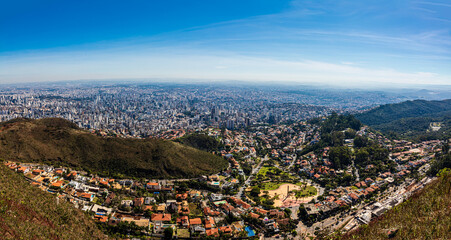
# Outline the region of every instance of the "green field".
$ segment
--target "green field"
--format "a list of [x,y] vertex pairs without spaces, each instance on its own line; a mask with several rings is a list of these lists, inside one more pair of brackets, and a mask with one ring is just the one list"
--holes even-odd
[[274,170],[272,169],[278,169],[274,167],[265,167],[265,166],[261,168],[257,175],[257,177],[262,176],[262,177],[266,176],[266,175],[268,171],[271,172]]
[[281,186],[283,184],[287,184],[283,182],[276,183],[278,182],[266,182],[268,183],[263,183],[263,188],[260,190],[275,190]]
[[301,189],[303,190],[293,190],[293,193],[294,191],[297,198],[302,198],[306,197],[315,196],[317,193],[317,189],[315,187],[311,186],[306,186]]

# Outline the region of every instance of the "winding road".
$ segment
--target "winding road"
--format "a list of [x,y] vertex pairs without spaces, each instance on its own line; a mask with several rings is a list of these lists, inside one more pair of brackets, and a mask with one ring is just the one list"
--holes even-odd
[[238,192],[236,195],[237,198],[240,199],[241,199],[241,196],[245,188],[247,188],[249,185],[253,176],[259,172],[264,162],[268,160],[268,155],[265,155],[265,156],[260,162],[257,166],[257,167],[252,169],[251,173],[245,181],[243,185],[239,188]]

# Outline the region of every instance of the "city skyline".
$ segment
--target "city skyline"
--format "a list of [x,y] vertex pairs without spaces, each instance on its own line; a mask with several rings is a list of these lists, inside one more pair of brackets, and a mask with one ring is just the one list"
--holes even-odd
[[138,1],[127,5],[114,1],[80,2],[73,4],[48,1],[39,4],[23,1],[4,4],[0,27],[0,83],[34,82],[97,79],[160,79],[168,81],[179,79],[202,81],[225,81],[230,80],[260,82],[282,82],[338,85],[342,87],[381,86],[394,83],[407,86],[426,84],[439,85],[449,85],[451,81],[450,58],[451,5],[441,1],[379,1],[375,3],[359,3],[348,1],[337,3],[329,1],[254,1],[222,3],[218,1],[200,2],[167,1],[163,3]]

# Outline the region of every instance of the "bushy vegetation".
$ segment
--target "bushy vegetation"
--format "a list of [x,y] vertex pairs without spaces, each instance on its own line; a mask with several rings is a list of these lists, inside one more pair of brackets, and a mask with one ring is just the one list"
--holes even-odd
[[445,169],[440,172],[440,177],[435,182],[430,184],[403,203],[390,210],[379,218],[373,221],[368,225],[364,225],[354,232],[343,236],[335,236],[336,239],[385,239],[389,238],[396,239],[449,239],[451,228],[451,173],[450,169]]
[[55,196],[44,192],[37,188],[30,185],[24,178],[7,168],[1,162],[0,167],[0,238],[5,239],[104,239],[108,238],[96,227],[96,224],[86,214],[75,208],[70,204],[62,200],[57,203]]
[[158,139],[133,139],[113,137],[100,137],[78,128],[72,123],[66,120],[53,118],[37,120],[20,119],[0,124],[0,154],[5,158],[24,162],[31,161],[45,163],[57,166],[61,165],[80,168],[112,177],[143,177],[152,178],[175,177],[191,177],[220,171],[227,166],[227,161],[220,157],[179,143]]
[[205,134],[199,133],[195,133],[188,135],[181,138],[177,139],[177,141],[191,147],[201,150],[210,152],[217,151],[221,148],[221,145],[216,139]]
[[329,154],[329,158],[332,162],[336,168],[343,168],[351,163],[351,159],[352,155],[351,150],[346,146],[340,146],[338,147],[332,147],[330,150]]
[[273,167],[265,164],[260,170],[257,175],[255,179],[258,184],[262,189],[269,190],[274,190],[278,188],[282,183],[288,182],[295,179],[294,177],[276,167]]
[[441,169],[447,168],[451,169],[451,156],[450,147],[447,142],[443,145],[442,149],[442,152],[440,152],[436,153],[434,161],[432,162],[430,170],[428,172],[429,175],[434,176],[439,173]]
[[333,112],[330,116],[321,123],[321,133],[323,134],[346,130],[346,129],[351,128],[349,129],[359,130],[362,125],[361,122],[352,115],[340,115],[335,112]]
[[[350,139],[354,138],[357,130],[359,130],[362,125],[361,122],[352,115],[339,115],[334,112],[324,120],[317,118],[308,121],[312,124],[319,124],[320,128],[320,141],[312,145],[307,145],[299,155],[303,155],[309,152],[314,151],[318,151],[324,148],[329,146],[337,148],[335,152],[340,154],[347,152],[346,148],[339,148],[344,146],[344,139],[350,138]],[[344,166],[346,160],[343,159]],[[341,161],[339,165],[342,165]]]

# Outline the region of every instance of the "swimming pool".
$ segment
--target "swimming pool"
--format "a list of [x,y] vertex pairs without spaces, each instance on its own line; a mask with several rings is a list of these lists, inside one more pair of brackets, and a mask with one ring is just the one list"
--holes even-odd
[[247,233],[247,236],[250,237],[255,236],[255,234],[254,229],[253,231],[251,227],[247,226],[245,229]]

